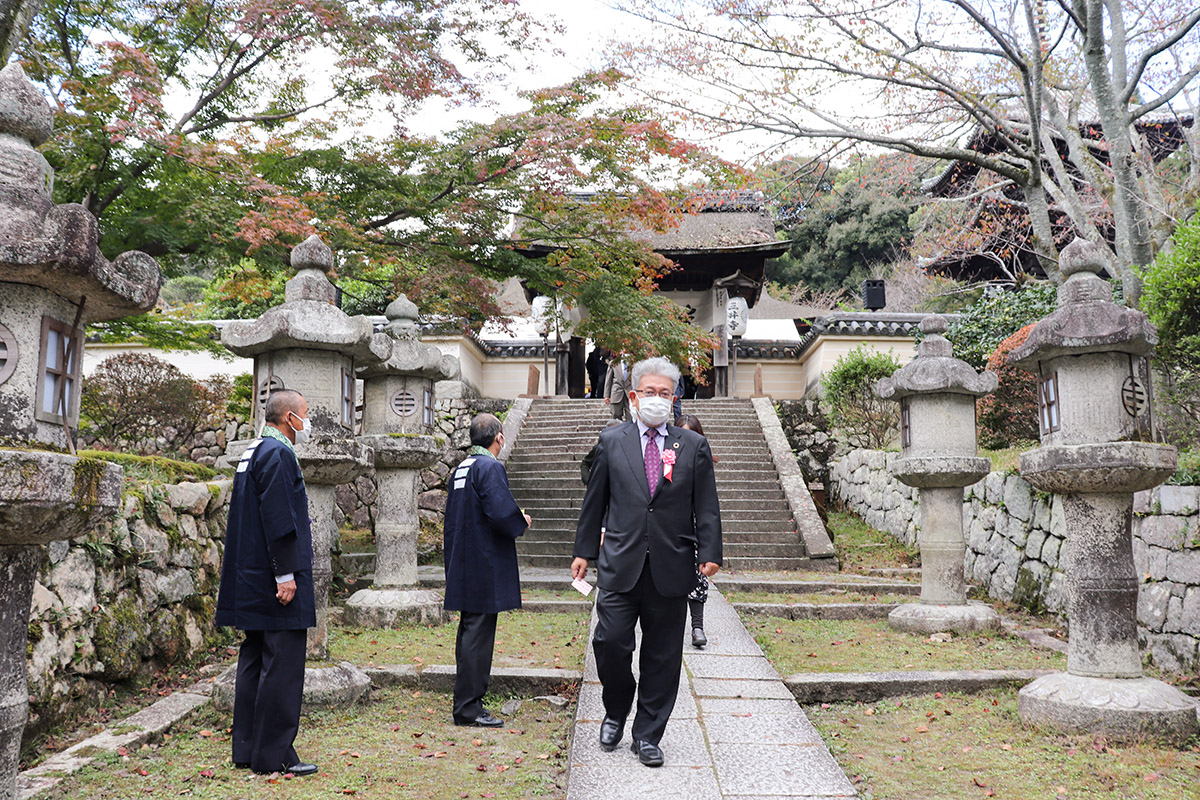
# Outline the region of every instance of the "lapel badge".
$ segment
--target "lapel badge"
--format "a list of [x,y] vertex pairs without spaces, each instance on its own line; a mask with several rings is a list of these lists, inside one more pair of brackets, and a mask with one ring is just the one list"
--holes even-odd
[[677,441],[672,444],[674,449],[678,449],[680,447],[680,443]]

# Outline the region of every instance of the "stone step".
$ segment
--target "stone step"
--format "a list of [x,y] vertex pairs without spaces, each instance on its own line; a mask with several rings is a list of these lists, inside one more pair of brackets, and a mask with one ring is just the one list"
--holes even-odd
[[[721,504],[722,519],[728,521],[743,520],[750,521],[785,520],[791,525],[790,509],[784,499],[762,500],[722,499]],[[556,511],[567,517],[573,516],[577,519],[582,503],[582,497],[574,499],[552,499],[536,497],[523,497],[514,495],[522,508],[533,517],[538,517],[541,512],[551,513]]]
[[[754,531],[786,531],[795,530],[794,523],[786,512],[778,510],[732,510],[722,507],[722,523],[725,527],[736,526],[739,530]],[[536,528],[555,529],[574,529],[578,521],[578,511],[572,512],[556,508],[546,509],[544,513],[534,514],[531,506],[524,506],[534,519]]]
[[[534,468],[508,471],[508,482],[514,493],[519,488],[537,489],[550,485],[557,486],[578,484],[581,490],[584,486],[581,479],[579,466],[552,470],[548,469],[538,470]],[[719,493],[723,488],[741,488],[752,489],[756,487],[773,488],[779,485],[777,473],[760,469],[748,470],[717,470],[716,481]]]
[[795,571],[836,571],[839,566],[836,558],[823,558],[813,559],[805,557],[746,557],[740,556],[734,557],[724,556],[723,570],[755,571],[760,570]]
[[747,557],[753,557],[776,558],[801,557],[805,555],[803,545],[796,541],[788,543],[753,543],[724,541],[723,545],[724,555],[730,558]]

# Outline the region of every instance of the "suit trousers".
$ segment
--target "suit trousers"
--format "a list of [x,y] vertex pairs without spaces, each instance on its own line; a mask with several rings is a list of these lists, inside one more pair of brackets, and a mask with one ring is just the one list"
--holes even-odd
[[236,678],[232,733],[232,755],[234,763],[249,763],[253,770],[261,772],[278,772],[300,761],[293,746],[298,731],[304,683],[307,630],[300,630],[247,631],[239,653]]
[[[593,639],[598,675],[603,687],[602,697],[606,715],[617,720],[625,720],[637,693],[637,711],[632,728],[632,738],[656,744],[660,742],[676,700],[682,664],[682,636],[687,610],[686,596],[665,597],[654,586],[648,556],[638,580],[630,592],[599,591],[596,600],[597,623]],[[640,623],[642,634],[640,661],[640,684],[635,681],[632,671],[632,654],[635,647],[635,624]]]
[[498,615],[494,613],[479,613],[462,611],[456,638],[456,673],[453,703],[453,717],[456,722],[471,722],[483,713],[482,700],[488,689]]

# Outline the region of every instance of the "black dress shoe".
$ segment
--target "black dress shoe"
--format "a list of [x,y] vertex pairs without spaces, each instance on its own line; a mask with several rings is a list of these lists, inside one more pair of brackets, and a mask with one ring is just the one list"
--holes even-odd
[[704,648],[708,642],[703,628],[697,627],[692,628],[692,646],[696,648]]
[[319,770],[318,765],[302,762],[297,763],[277,770],[262,771],[258,770],[254,770],[256,774],[264,775],[277,773],[284,774],[289,774],[295,777],[301,777],[316,774]]
[[296,777],[306,776],[316,774],[319,770],[318,765],[303,762],[299,762],[288,767],[282,771],[286,774],[290,774]]
[[662,751],[657,745],[641,740],[634,740],[631,744],[631,751],[637,754],[640,762],[644,765],[650,767],[657,767],[662,766],[664,760]]
[[250,762],[245,762],[233,761],[232,763],[234,768],[239,769],[250,769]]
[[601,749],[607,752],[614,751],[623,736],[624,720],[617,720],[610,717],[606,716],[602,722],[600,729],[599,740]]
[[473,719],[454,719],[454,725],[459,726],[494,728],[503,727],[504,721],[493,716],[486,710]]

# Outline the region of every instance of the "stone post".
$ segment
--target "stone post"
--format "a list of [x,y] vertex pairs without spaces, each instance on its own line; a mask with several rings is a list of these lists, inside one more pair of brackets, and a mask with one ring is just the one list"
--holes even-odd
[[976,456],[975,399],[994,391],[998,381],[994,373],[977,374],[966,362],[953,357],[951,344],[943,335],[947,328],[944,318],[932,314],[921,321],[920,328],[926,335],[919,347],[917,358],[877,384],[877,395],[900,402],[902,456],[892,462],[891,471],[897,479],[919,490],[922,587],[920,603],[901,605],[889,614],[889,624],[896,629],[925,633],[950,630],[959,632],[999,627],[999,617],[987,604],[967,602],[964,573],[963,488],[978,481],[990,471],[990,461]]
[[328,597],[332,576],[331,546],[337,531],[334,520],[335,487],[367,473],[372,463],[372,451],[354,438],[356,368],[380,362],[390,355],[391,340],[383,334],[374,334],[370,320],[363,316],[350,317],[334,305],[336,290],[325,275],[333,268],[333,252],[315,235],[293,249],[290,262],[297,275],[287,282],[284,303],[269,309],[256,320],[232,322],[222,330],[222,343],[235,354],[253,357],[256,389],[255,426],[261,430],[266,397],[273,390],[285,388],[300,391],[307,400],[313,433],[308,442],[296,448],[308,492],[314,551],[313,576],[317,610],[317,626],[309,631],[308,658],[316,660],[328,659],[327,628]]
[[436,462],[441,449],[432,433],[435,429],[435,381],[456,379],[460,373],[457,359],[419,341],[418,309],[402,294],[385,309],[389,322],[384,332],[393,339],[390,359],[358,370],[364,382],[364,435],[359,439],[374,450],[378,501],[374,533],[377,548],[374,587],[357,591],[346,603],[344,615],[347,624],[370,627],[392,627],[400,620],[440,624],[445,618],[441,598],[436,592],[419,588],[417,576],[418,496],[420,471]]
[[1068,587],[1069,648],[1067,672],[1040,678],[1020,690],[1018,711],[1024,723],[1061,731],[1098,733],[1119,744],[1152,738],[1180,745],[1198,731],[1195,703],[1172,686],[1143,676],[1136,628],[1137,580],[1133,565],[1131,537],[1133,493],[1157,486],[1176,469],[1175,448],[1153,443],[1145,362],[1157,341],[1156,330],[1141,312],[1112,303],[1112,287],[1098,275],[1105,263],[1097,245],[1078,239],[1062,250],[1059,264],[1066,281],[1058,290],[1058,309],[1037,324],[1023,345],[1010,353],[1008,361],[1038,376],[1040,447],[1020,455],[1020,474],[1036,488],[1061,495],[1067,533],[1065,569]]
[[55,205],[51,200],[53,170],[34,148],[47,140],[52,130],[52,110],[15,62],[0,71],[0,524],[0,800],[15,798],[18,755],[28,712],[26,649],[32,588],[47,542],[78,537],[96,528],[120,507],[122,470],[113,464],[67,454],[78,420],[85,324],[142,313],[154,307],[163,276],[153,259],[139,252],[124,253],[110,263],[97,249],[97,220],[78,204]]

